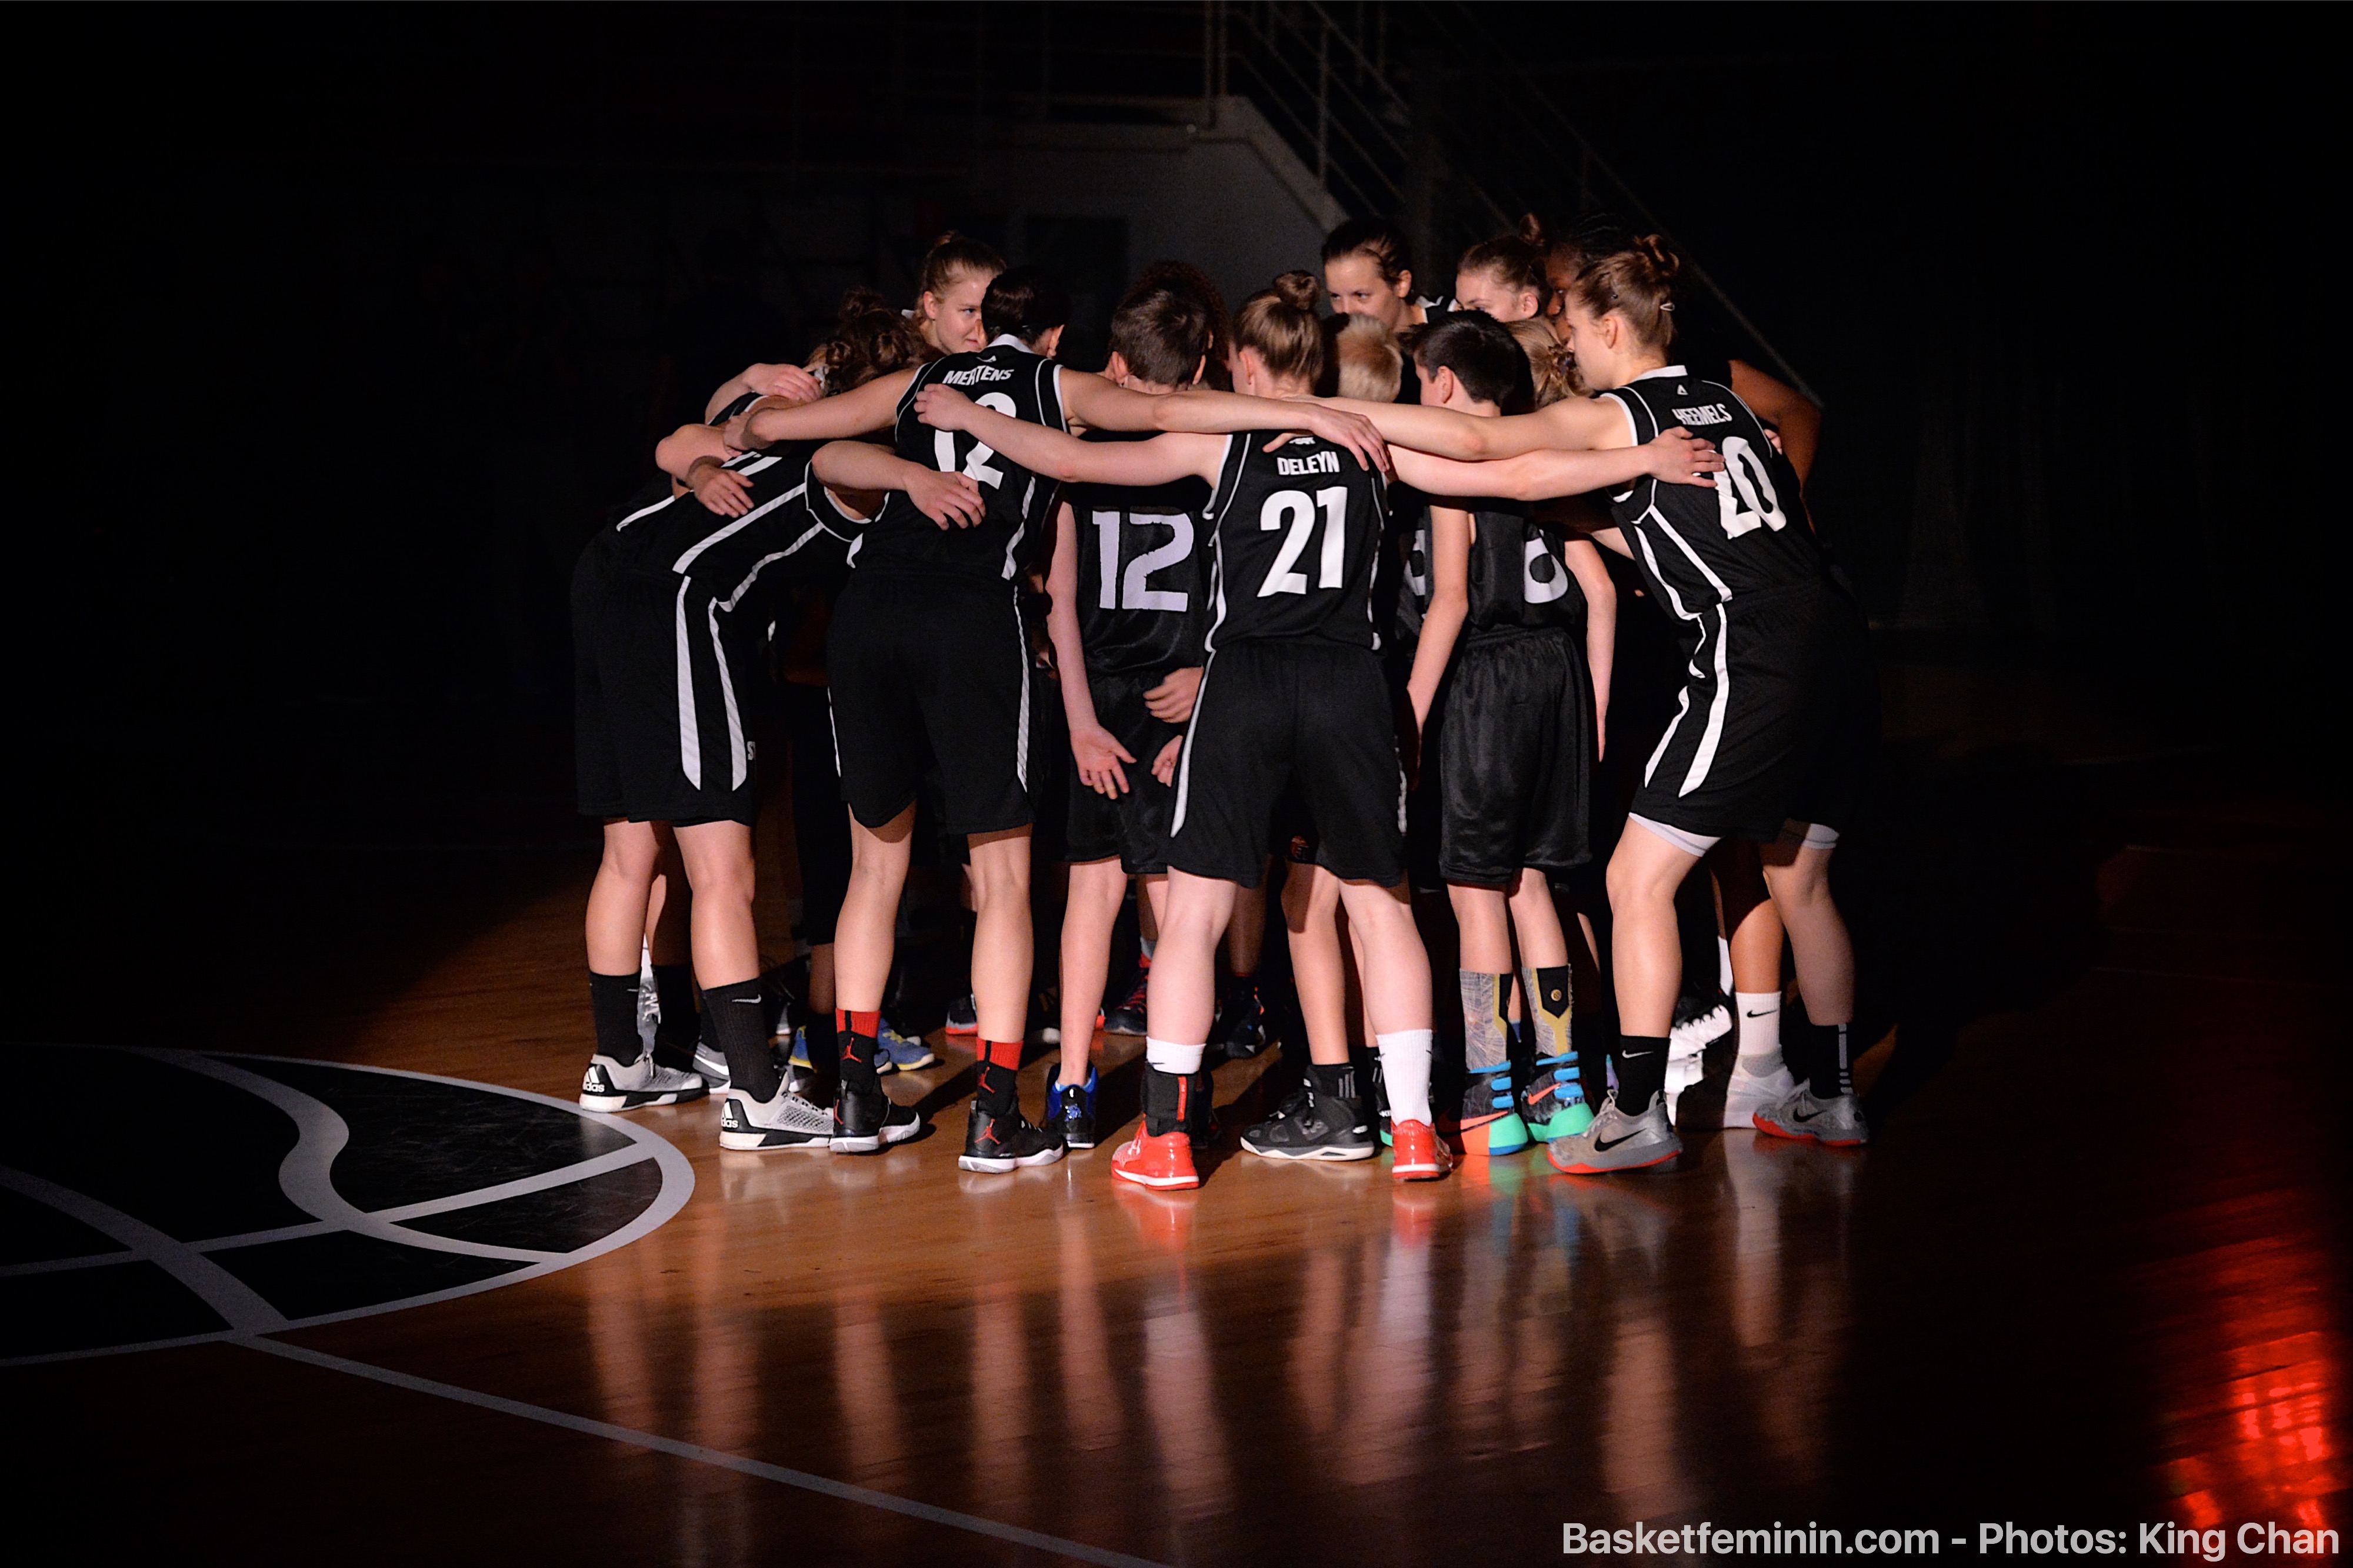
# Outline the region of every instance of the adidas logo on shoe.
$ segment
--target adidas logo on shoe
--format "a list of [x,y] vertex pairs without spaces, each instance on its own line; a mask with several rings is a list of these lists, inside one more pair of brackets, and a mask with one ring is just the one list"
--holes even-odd
[[724,1102],[721,1121],[721,1129],[725,1131],[744,1131],[744,1121],[740,1112],[740,1102],[732,1097]]
[[593,1094],[610,1094],[616,1092],[609,1084],[600,1066],[592,1063],[584,1078],[583,1093]]

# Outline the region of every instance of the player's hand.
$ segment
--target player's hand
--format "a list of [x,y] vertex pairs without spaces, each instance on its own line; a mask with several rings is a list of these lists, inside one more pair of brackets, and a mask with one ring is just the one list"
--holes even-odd
[[776,397],[795,405],[816,402],[825,395],[825,384],[804,367],[790,364],[763,365],[753,366],[744,377],[746,387],[767,397]]
[[1129,788],[1121,763],[1133,763],[1135,760],[1100,723],[1083,726],[1071,726],[1071,749],[1081,782],[1114,800]]
[[1649,464],[1647,472],[1662,480],[1704,488],[1715,488],[1715,481],[1709,475],[1725,468],[1724,460],[1714,445],[1678,426],[1664,431],[1642,448]]
[[1387,445],[1374,423],[1363,416],[1300,399],[1298,427],[1354,453],[1364,468],[1377,468],[1387,479],[1394,476]]
[[722,467],[716,458],[703,458],[691,466],[686,483],[700,502],[708,510],[719,515],[733,518],[743,516],[752,509],[749,488],[738,473]]
[[909,478],[907,493],[919,510],[944,530],[975,527],[985,519],[985,507],[977,481],[962,473],[947,474],[926,470]]
[[1182,751],[1183,736],[1170,738],[1151,765],[1151,773],[1163,785],[1173,785],[1176,772]]
[[934,428],[955,431],[968,431],[976,405],[956,389],[933,384],[923,388],[918,395],[913,406],[918,419]]
[[1160,683],[1144,693],[1147,710],[1155,718],[1165,722],[1180,725],[1187,723],[1192,715],[1204,672],[1202,666],[1174,668]]
[[729,419],[723,428],[723,438],[730,449],[740,452],[753,449],[764,444],[752,432],[752,424],[756,416],[766,408],[792,406],[787,401],[772,402],[763,396]]

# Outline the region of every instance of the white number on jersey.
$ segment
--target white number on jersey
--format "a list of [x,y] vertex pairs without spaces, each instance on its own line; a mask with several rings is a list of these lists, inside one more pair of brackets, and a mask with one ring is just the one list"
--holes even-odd
[[[962,467],[962,471],[980,483],[995,488],[1001,487],[1005,477],[1003,471],[988,465],[997,453],[986,444],[976,442]],[[935,432],[935,466],[943,474],[958,472],[954,433],[943,430]],[[1017,406],[1005,394],[992,392],[980,395],[975,401],[980,405],[1011,417],[1018,417]]]
[[[1549,603],[1564,597],[1568,588],[1568,573],[1561,559],[1551,552],[1544,537],[1537,535],[1525,540],[1524,557],[1524,601],[1531,605]],[[1541,580],[1537,574],[1537,562],[1546,560],[1552,564],[1550,581]]]
[[1778,501],[1766,461],[1743,437],[1728,435],[1721,439],[1720,450],[1725,466],[1717,485],[1721,525],[1728,538],[1736,538],[1763,525],[1777,532],[1787,527],[1787,517]]
[[1324,521],[1317,586],[1327,590],[1342,587],[1345,546],[1345,521],[1347,490],[1343,485],[1317,490],[1313,500],[1303,490],[1282,490],[1270,496],[1261,508],[1261,531],[1289,530],[1258,595],[1262,598],[1278,593],[1306,594],[1308,587],[1306,574],[1295,568],[1305,550],[1320,508]]
[[1099,532],[1101,607],[1106,610],[1128,609],[1182,613],[1188,608],[1188,595],[1185,591],[1153,589],[1147,585],[1150,574],[1189,557],[1195,540],[1194,519],[1187,513],[1134,515],[1133,523],[1139,527],[1167,526],[1175,531],[1170,542],[1134,558],[1122,575],[1119,566],[1119,529],[1122,513],[1114,510],[1096,510],[1091,517]]

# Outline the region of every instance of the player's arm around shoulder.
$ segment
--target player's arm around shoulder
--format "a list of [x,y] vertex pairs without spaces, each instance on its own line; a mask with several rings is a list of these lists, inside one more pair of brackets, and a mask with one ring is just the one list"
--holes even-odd
[[[1224,441],[1216,437],[1165,436],[1140,442],[1090,442],[981,406],[954,388],[930,384],[916,396],[915,414],[926,426],[969,435],[1033,473],[1062,482],[1089,482],[1134,487],[1162,484],[1195,475],[1213,481],[1223,454]],[[1085,376],[1071,376],[1065,384],[1086,381]],[[1071,412],[1083,418],[1083,411],[1074,405]]]
[[899,458],[888,448],[860,439],[834,440],[819,449],[811,462],[812,474],[830,489],[865,491],[898,490],[906,493],[918,510],[942,528],[976,526],[985,518],[985,505],[977,481],[963,473],[946,474]]

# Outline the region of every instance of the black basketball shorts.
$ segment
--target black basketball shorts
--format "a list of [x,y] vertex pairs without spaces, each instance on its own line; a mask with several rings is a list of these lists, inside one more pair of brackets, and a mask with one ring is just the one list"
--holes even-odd
[[1808,584],[1740,598],[1705,611],[1674,716],[1649,760],[1630,807],[1632,814],[1702,837],[1772,842],[1791,819],[1841,829],[1851,825],[1871,775],[1880,736],[1876,673],[1860,611],[1850,597],[1829,585]]
[[575,769],[579,810],[592,817],[679,823],[732,820],[752,825],[757,818],[756,735],[772,731],[774,689],[766,668],[764,624],[714,613],[710,596],[667,569],[639,567],[617,561],[605,534],[583,552],[571,585],[575,667]]
[[943,832],[963,837],[1022,827],[1033,821],[1029,784],[1030,656],[1011,585],[946,577],[854,571],[837,602],[828,642],[828,664],[842,797],[860,824],[878,829],[914,803],[928,765],[937,763]]
[[1286,782],[1294,783],[1315,825],[1315,861],[1344,879],[1394,885],[1404,876],[1405,788],[1387,682],[1375,652],[1314,638],[1240,642],[1211,656],[1180,759],[1167,859],[1171,868],[1256,888],[1261,879],[1272,816]]
[[1169,741],[1184,731],[1152,716],[1145,705],[1144,693],[1161,683],[1165,671],[1085,675],[1097,720],[1135,760],[1121,766],[1129,788],[1114,800],[1077,779],[1073,763],[1068,787],[1067,839],[1062,858],[1074,864],[1118,858],[1127,874],[1156,874],[1166,870],[1166,846],[1176,792],[1151,774],[1151,764]]
[[1450,676],[1451,689],[1436,738],[1440,795],[1439,867],[1448,882],[1493,887],[1514,882],[1524,867],[1561,873],[1584,862],[1590,856],[1588,827],[1594,745],[1590,679],[1580,639],[1562,631],[1514,630],[1473,638],[1458,651]]

